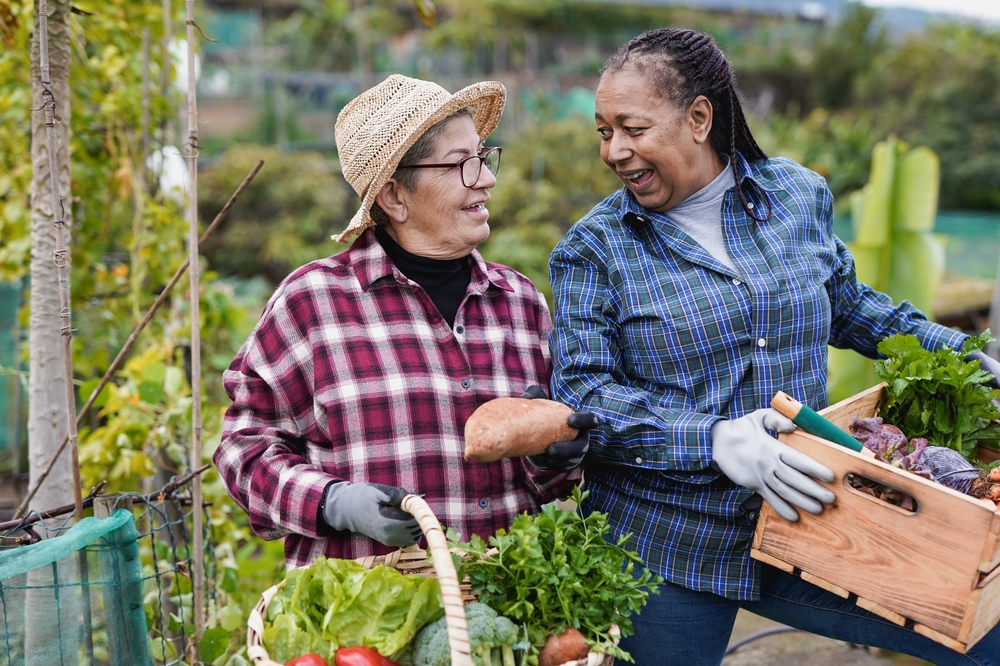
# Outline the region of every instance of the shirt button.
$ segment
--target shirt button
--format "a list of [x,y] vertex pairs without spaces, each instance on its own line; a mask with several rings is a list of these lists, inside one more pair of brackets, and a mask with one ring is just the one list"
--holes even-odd
[[462,380],[461,385],[464,388],[468,389],[471,385],[471,381],[469,380]]
[[763,349],[766,345],[766,340],[763,338],[759,338],[757,341],[757,346]]
[[462,326],[457,326],[455,330],[457,334],[463,334],[464,332],[464,327]]
[[636,456],[635,461],[637,464],[641,464],[643,461],[641,457],[637,457]]
[[752,202],[748,202],[747,204],[747,208],[751,210],[754,209],[754,203]]
[[486,509],[489,505],[489,500],[485,498],[481,498],[478,503],[480,507]]
[[733,280],[732,278],[732,284],[736,286],[739,286],[741,283],[742,282],[738,279],[734,278]]

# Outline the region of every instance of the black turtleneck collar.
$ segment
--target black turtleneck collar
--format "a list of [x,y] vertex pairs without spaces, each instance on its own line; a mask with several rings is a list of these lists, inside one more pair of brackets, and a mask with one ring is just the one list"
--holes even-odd
[[456,259],[434,259],[413,254],[401,247],[382,226],[375,226],[374,230],[376,238],[390,259],[405,276],[420,285],[427,293],[441,314],[450,326],[454,326],[455,317],[471,279],[471,265],[468,256]]

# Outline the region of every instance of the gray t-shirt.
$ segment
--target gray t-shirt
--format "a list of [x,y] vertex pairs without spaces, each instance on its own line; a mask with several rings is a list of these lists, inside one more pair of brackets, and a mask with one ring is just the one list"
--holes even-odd
[[684,232],[700,245],[713,257],[739,274],[740,272],[726,250],[724,241],[721,216],[724,196],[733,183],[733,171],[727,155],[719,155],[726,161],[726,167],[713,181],[663,214],[679,229]]

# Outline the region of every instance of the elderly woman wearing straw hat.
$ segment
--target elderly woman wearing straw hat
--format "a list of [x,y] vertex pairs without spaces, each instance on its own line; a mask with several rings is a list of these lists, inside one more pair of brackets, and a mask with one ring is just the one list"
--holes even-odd
[[468,536],[488,537],[519,514],[567,492],[580,477],[576,470],[586,450],[589,413],[574,414],[581,436],[532,459],[506,459],[492,463],[464,462],[462,437],[465,421],[486,400],[511,396],[538,397],[551,376],[547,337],[552,323],[543,297],[524,276],[505,266],[485,261],[474,248],[489,235],[487,206],[502,150],[482,143],[497,125],[505,103],[505,89],[499,82],[478,82],[452,95],[434,83],[394,75],[350,102],[337,117],[336,136],[343,175],[362,198],[362,206],[337,241],[356,239],[346,252],[299,267],[276,289],[256,327],[225,374],[224,383],[233,403],[226,413],[222,441],[213,459],[234,500],[248,513],[253,530],[264,538],[284,538],[287,566],[307,565],[316,556],[348,558],[382,554],[420,539],[419,526],[397,506],[407,491],[422,494],[442,523]]

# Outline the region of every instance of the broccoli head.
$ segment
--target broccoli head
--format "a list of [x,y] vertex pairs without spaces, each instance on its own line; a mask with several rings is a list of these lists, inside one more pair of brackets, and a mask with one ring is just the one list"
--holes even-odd
[[[465,606],[465,610],[468,626],[472,659],[476,666],[516,666],[513,650],[514,644],[518,642],[518,630],[516,625],[506,617],[500,616],[489,606],[479,603],[471,603]],[[450,666],[450,645],[448,639],[445,617],[429,624],[417,634],[414,644],[414,666]]]

